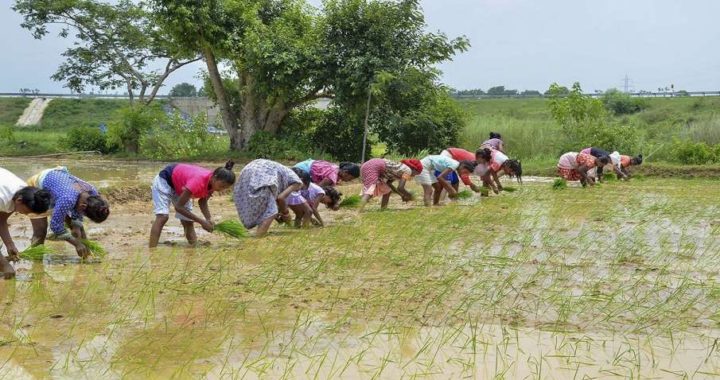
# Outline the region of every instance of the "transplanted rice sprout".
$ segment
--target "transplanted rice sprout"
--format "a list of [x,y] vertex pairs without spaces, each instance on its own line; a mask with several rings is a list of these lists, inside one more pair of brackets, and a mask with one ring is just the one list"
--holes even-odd
[[505,186],[504,188],[503,186],[503,191],[509,192],[513,192],[517,191],[517,188],[510,186]]
[[489,196],[489,189],[485,187],[482,187],[480,190],[480,194],[483,196]]
[[214,230],[230,237],[237,238],[242,238],[247,236],[247,230],[239,221],[230,219],[216,224],[215,223]]
[[567,182],[565,179],[561,178],[557,178],[553,183],[552,188],[555,190],[559,190],[566,189],[567,187]]
[[107,255],[107,251],[98,243],[94,241],[86,239],[81,239],[81,241],[88,249],[92,254],[93,256],[100,257],[104,257]]
[[51,250],[44,245],[37,245],[32,247],[29,247],[20,253],[19,256],[22,259],[33,261],[42,261],[45,254],[51,254]]
[[472,191],[468,190],[462,190],[457,193],[457,198],[460,199],[468,199],[473,197],[473,195]]
[[342,207],[358,207],[361,202],[361,197],[358,195],[352,195],[347,197],[346,197],[340,202],[339,206]]

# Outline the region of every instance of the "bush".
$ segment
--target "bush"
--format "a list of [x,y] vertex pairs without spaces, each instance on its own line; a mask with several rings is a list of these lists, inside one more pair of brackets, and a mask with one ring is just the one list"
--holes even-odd
[[[364,120],[355,113],[349,112],[342,108],[335,106],[331,106],[324,114],[323,120],[312,133],[312,141],[315,147],[341,161],[357,161],[361,158],[362,152],[362,145],[364,130]],[[366,149],[366,160],[371,152],[371,143],[369,140]]]
[[111,123],[108,130],[108,142],[111,147],[118,149],[123,149],[127,152],[135,154],[139,152],[141,138],[165,117],[160,110],[154,107],[137,105],[124,108],[119,111],[118,120]]
[[719,151],[718,146],[712,147],[703,142],[696,143],[688,140],[677,140],[673,147],[673,156],[675,160],[683,164],[692,165],[701,165],[711,163],[717,161],[717,152]]
[[433,152],[438,152],[448,147],[457,145],[459,131],[465,128],[466,122],[462,112],[455,102],[446,95],[439,95],[423,110],[410,113],[401,118],[397,118],[394,122],[390,119],[388,123],[380,124],[376,129],[381,140],[386,143],[390,150],[406,155],[412,155],[424,149],[428,149]]
[[15,133],[14,129],[12,125],[2,125],[4,126],[0,126],[0,140],[9,144],[14,144],[16,141]]
[[110,153],[111,149],[109,149],[107,142],[107,137],[98,127],[82,126],[78,126],[70,129],[65,137],[60,139],[59,143],[63,148],[75,151],[97,151],[105,154]]
[[642,98],[632,98],[631,96],[616,89],[610,89],[603,94],[602,101],[606,109],[616,115],[633,114],[647,108],[647,104]]
[[142,155],[154,159],[173,160],[189,158],[194,158],[219,152],[224,150],[226,146],[226,139],[209,133],[205,115],[201,114],[193,118],[185,119],[179,113],[175,113],[169,117],[167,117],[142,136],[140,143]]

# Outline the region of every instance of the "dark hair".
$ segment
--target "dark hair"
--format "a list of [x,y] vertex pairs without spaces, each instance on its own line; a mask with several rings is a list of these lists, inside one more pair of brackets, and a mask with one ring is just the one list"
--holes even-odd
[[52,205],[53,202],[52,195],[49,191],[40,189],[36,187],[28,186],[21,189],[15,193],[12,199],[14,200],[18,199],[34,213],[39,214],[45,213]]
[[305,171],[301,169],[292,166],[291,170],[298,175],[304,186],[308,186],[311,182],[311,178],[309,174]]
[[471,172],[473,172],[477,166],[477,162],[468,160],[463,160],[459,162],[458,170],[463,169],[465,169]]
[[475,156],[476,154],[476,158],[478,157],[482,158],[486,161],[487,161],[491,160],[492,156],[492,151],[488,148],[481,148],[476,151]]
[[610,157],[606,155],[603,156],[599,157],[598,156],[598,160],[604,165],[606,165],[610,163],[611,161]]
[[217,167],[213,173],[213,178],[221,181],[231,185],[235,184],[236,178],[235,174],[232,170],[234,166],[234,161],[230,160],[226,162],[224,167]]
[[327,205],[332,209],[336,208],[339,204],[342,194],[338,190],[331,186],[323,186],[322,188],[325,193],[331,200],[331,204]]
[[93,221],[97,223],[101,223],[105,221],[108,217],[110,213],[109,206],[108,202],[100,196],[89,196],[87,199],[87,206],[85,210],[85,215]]
[[518,183],[522,184],[522,166],[520,161],[515,159],[509,159],[505,161],[504,165],[512,171],[513,173],[514,174],[510,177],[515,176],[518,182]]
[[339,170],[344,171],[355,178],[361,177],[360,176],[360,166],[354,163],[346,162],[341,162],[339,165]]
[[491,140],[492,139],[494,138],[501,139],[502,139],[501,134],[494,132],[490,132],[489,136]]
[[644,155],[640,154],[637,156],[632,158],[631,160],[631,164],[634,165],[641,165],[643,162],[643,156]]

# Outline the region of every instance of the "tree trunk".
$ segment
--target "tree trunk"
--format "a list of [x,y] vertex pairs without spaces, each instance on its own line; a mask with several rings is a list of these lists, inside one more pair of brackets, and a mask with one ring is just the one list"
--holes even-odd
[[232,109],[225,89],[223,85],[221,76],[213,52],[209,47],[205,47],[203,53],[208,68],[208,72],[220,111],[224,126],[230,137],[230,150],[244,150],[245,144],[242,138],[237,119]]

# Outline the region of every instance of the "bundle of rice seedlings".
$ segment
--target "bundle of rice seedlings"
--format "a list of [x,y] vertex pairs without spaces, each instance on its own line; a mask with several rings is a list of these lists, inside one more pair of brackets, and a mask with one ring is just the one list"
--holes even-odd
[[232,220],[226,220],[216,224],[215,223],[214,230],[230,237],[237,238],[242,238],[247,236],[247,231],[243,225],[239,221],[231,219]]
[[86,239],[81,239],[81,243],[86,246],[93,256],[100,257],[104,257],[107,255],[107,251],[98,243],[94,241]]
[[361,196],[359,195],[352,195],[346,197],[340,202],[339,206],[342,207],[356,207],[360,205],[361,201]]
[[27,248],[19,254],[19,258],[31,261],[42,261],[45,254],[50,254],[51,250],[44,245],[38,245]]
[[559,190],[566,189],[567,187],[567,182],[565,179],[561,178],[556,178],[552,186],[553,190]]
[[509,192],[513,192],[517,191],[517,188],[510,186],[504,186],[503,189],[503,191]]
[[473,197],[473,192],[469,190],[462,190],[457,193],[457,199],[468,199]]
[[486,197],[489,196],[489,189],[485,187],[481,187],[483,188],[480,188],[480,193],[481,195]]

